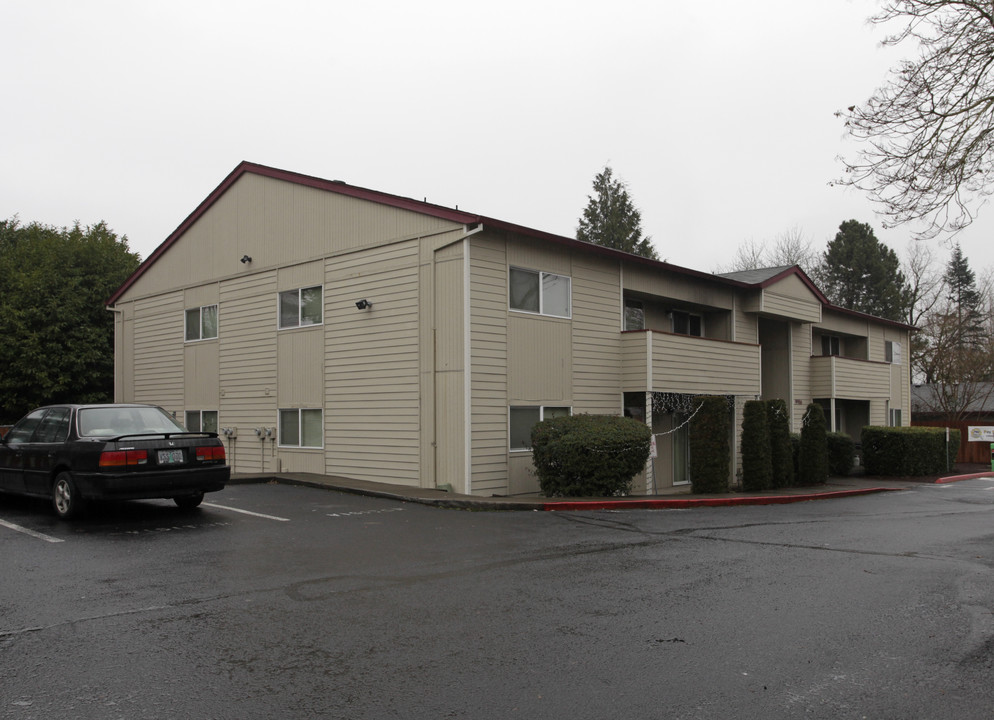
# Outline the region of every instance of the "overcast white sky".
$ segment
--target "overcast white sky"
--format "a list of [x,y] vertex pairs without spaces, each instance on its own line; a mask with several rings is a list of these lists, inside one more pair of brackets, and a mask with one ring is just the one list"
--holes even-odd
[[[104,220],[146,258],[242,159],[445,205],[572,237],[596,173],[609,163],[628,186],[661,258],[707,272],[731,258],[743,240],[764,241],[795,227],[822,249],[844,219],[873,223],[878,237],[903,256],[912,229],[885,230],[860,192],[827,186],[842,171],[836,157],[848,150],[835,111],[866,99],[909,48],[881,49],[883,30],[865,23],[878,7],[874,0],[710,0],[508,1],[481,3],[464,0],[271,1],[6,0],[0,9],[4,40],[0,47],[0,217],[57,225]],[[994,265],[994,208],[986,208],[979,222],[958,237],[974,271]]]

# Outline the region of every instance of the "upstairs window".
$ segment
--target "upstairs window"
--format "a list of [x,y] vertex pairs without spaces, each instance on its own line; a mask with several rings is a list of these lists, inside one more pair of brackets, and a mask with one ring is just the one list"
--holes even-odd
[[629,299],[625,299],[624,304],[624,328],[626,331],[645,330],[645,316],[644,305],[642,301]]
[[703,324],[701,315],[691,313],[683,311],[674,311],[671,313],[672,319],[672,333],[701,337]]
[[839,356],[841,344],[838,336],[821,335],[822,351],[822,356]]
[[555,274],[511,267],[509,273],[509,301],[511,309],[544,315],[567,318],[571,317],[571,277]]
[[321,286],[314,286],[279,293],[279,329],[294,328],[321,324],[323,319],[323,294]]
[[899,342],[885,341],[885,362],[900,365],[901,361],[902,346]]
[[185,341],[196,341],[218,338],[218,308],[216,304],[186,310],[185,321]]

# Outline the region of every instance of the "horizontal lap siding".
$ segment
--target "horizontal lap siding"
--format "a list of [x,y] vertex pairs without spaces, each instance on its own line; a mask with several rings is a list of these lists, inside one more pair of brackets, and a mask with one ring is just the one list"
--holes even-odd
[[890,379],[890,365],[886,364],[840,358],[836,358],[836,374],[835,383],[836,397],[850,399],[889,398],[891,394]]
[[573,405],[575,413],[620,414],[622,405],[621,320],[621,274],[620,265],[597,258],[576,254],[573,263],[572,294],[573,302],[572,343],[572,365]]
[[763,310],[768,313],[780,317],[787,317],[806,322],[819,322],[821,318],[821,303],[808,301],[780,294],[764,290]]
[[889,364],[864,361],[836,356],[811,357],[812,394],[816,398],[831,398],[863,400],[874,398],[888,399],[891,395],[891,370]]
[[760,346],[708,340],[700,338],[659,333],[653,333],[653,389],[668,392],[749,395],[760,394]]
[[507,430],[508,380],[508,355],[507,262],[504,241],[475,237],[470,247],[471,369],[471,395],[472,399],[471,452],[472,472],[471,489],[474,494],[506,493],[508,489],[508,449]]
[[625,392],[644,392],[650,389],[648,385],[648,343],[652,334],[648,332],[631,332],[621,334],[621,345],[622,389]]
[[[328,259],[326,264],[325,377],[326,472],[359,479],[419,486],[420,443],[419,262],[418,242],[409,241]],[[373,307],[359,311],[354,302],[366,298]]]
[[184,408],[184,309],[182,292],[175,292],[152,298],[143,299],[135,302],[134,345],[134,401],[153,403],[179,415]]
[[[230,459],[238,472],[259,472],[276,469],[269,449],[260,453],[260,443],[252,431],[254,427],[278,427],[277,401],[276,272],[265,272],[221,283],[219,310],[219,370],[221,391],[219,421],[221,426],[239,428],[237,440],[228,441]],[[313,407],[322,406],[319,397]],[[229,449],[234,443],[234,453]]]

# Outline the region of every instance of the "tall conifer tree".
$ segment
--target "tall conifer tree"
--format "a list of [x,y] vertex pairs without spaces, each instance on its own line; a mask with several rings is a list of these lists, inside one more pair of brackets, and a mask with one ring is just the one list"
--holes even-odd
[[651,243],[651,237],[643,237],[641,225],[641,213],[634,205],[624,182],[614,178],[612,169],[607,165],[595,178],[593,183],[594,195],[588,196],[588,203],[579,222],[577,230],[577,239],[658,260],[658,256]]

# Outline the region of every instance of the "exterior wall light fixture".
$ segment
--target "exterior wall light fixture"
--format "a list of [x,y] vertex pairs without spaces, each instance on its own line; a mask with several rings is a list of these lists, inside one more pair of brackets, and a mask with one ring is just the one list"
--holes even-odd
[[240,259],[243,264],[251,263],[252,262],[252,258],[246,254],[247,255],[243,255],[241,259]]
[[372,307],[372,303],[366,299],[361,299],[355,303],[357,309],[362,310],[367,309]]

